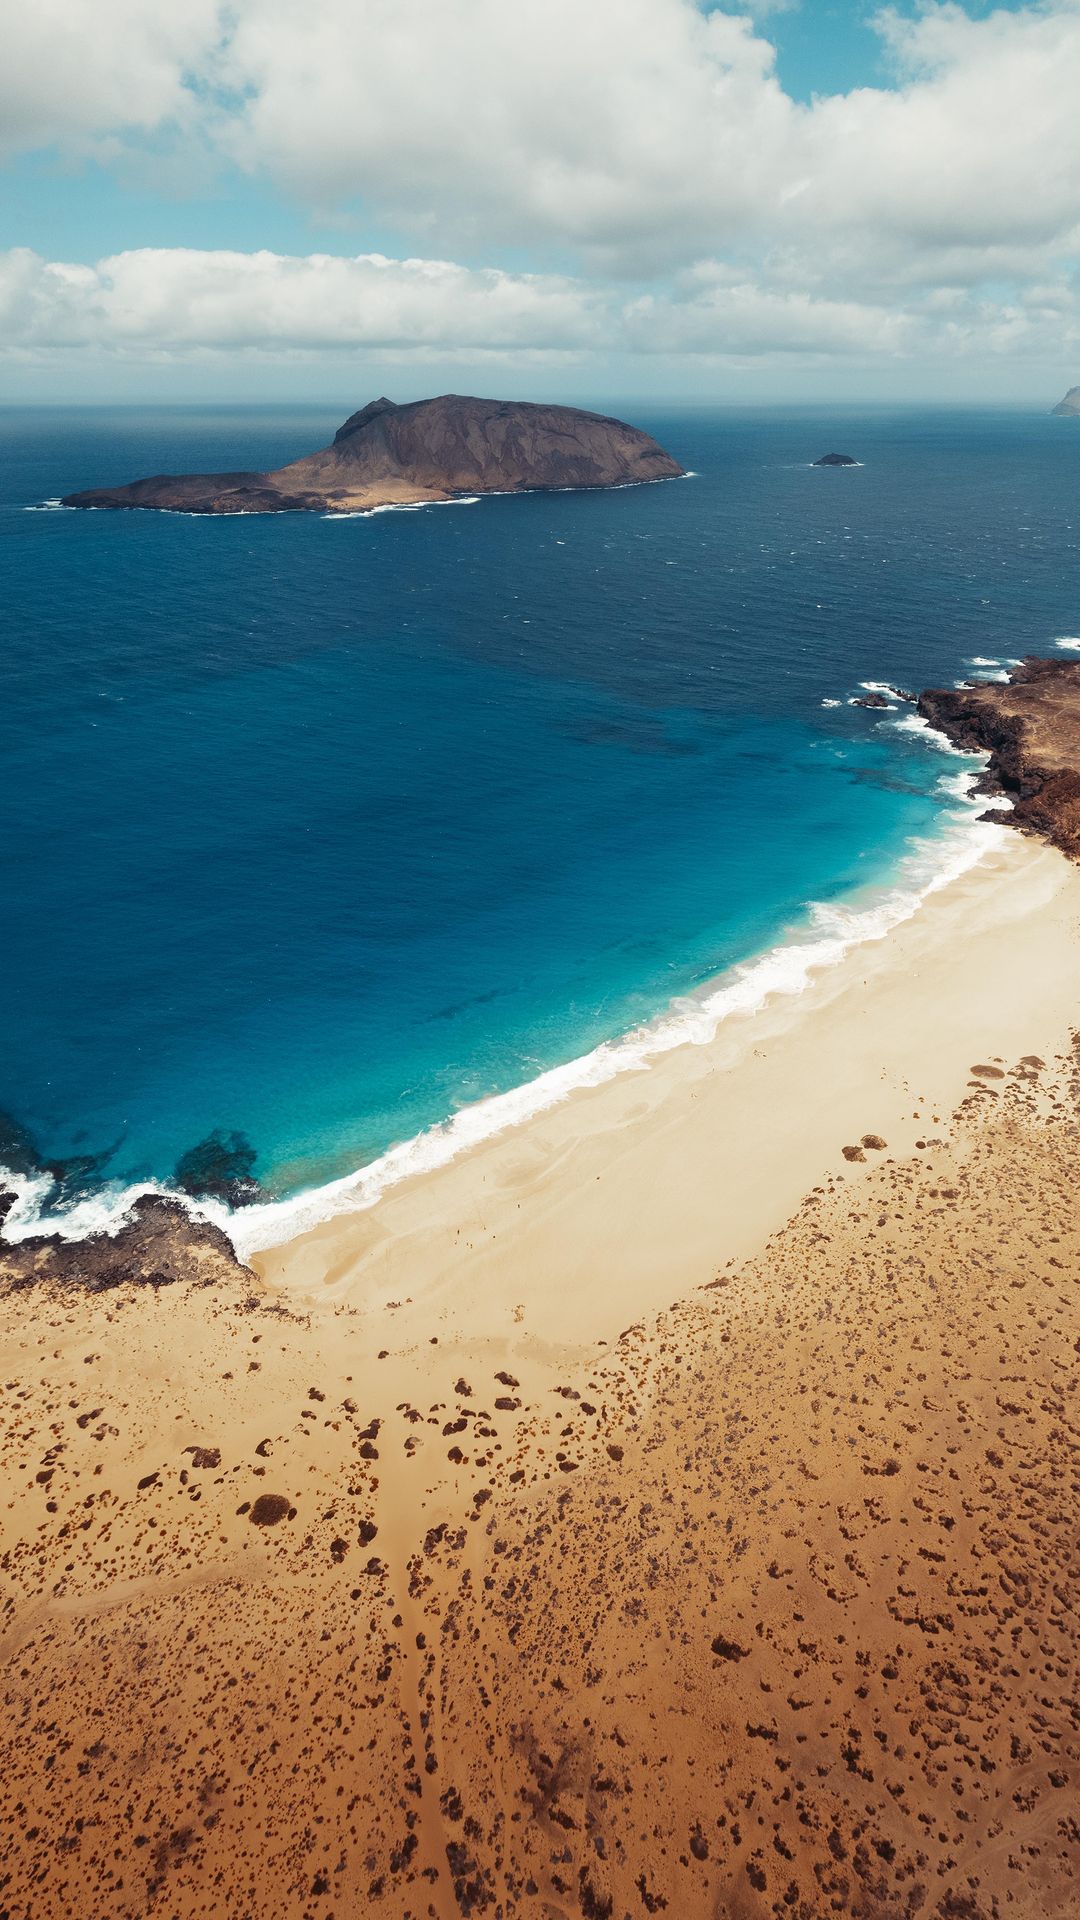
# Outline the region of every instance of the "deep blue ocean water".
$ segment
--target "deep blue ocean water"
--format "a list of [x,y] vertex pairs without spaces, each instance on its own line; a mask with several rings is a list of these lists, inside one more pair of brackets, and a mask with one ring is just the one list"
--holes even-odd
[[[6,411],[0,415],[0,649],[4,1007],[0,1102],[48,1156],[107,1155],[89,1178],[169,1180],[181,1154],[215,1128],[241,1129],[257,1151],[256,1176],[277,1196],[338,1177],[468,1103],[584,1053],[805,924],[807,902],[851,902],[888,883],[905,851],[948,826],[942,757],[894,721],[846,705],[862,680],[949,685],[974,657],[1006,660],[1080,632],[1080,424],[1021,412],[632,411],[697,477],[613,493],[536,495],[334,521],[308,515],[233,519],[25,510],[69,490],[159,471],[272,466],[324,442],[364,395],[345,394],[337,410]],[[832,448],[858,456],[856,470],[815,470],[807,463]]]

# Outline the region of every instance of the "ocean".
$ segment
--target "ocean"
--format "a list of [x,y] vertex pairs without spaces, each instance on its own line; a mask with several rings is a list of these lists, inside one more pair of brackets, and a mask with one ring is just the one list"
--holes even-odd
[[[857,939],[877,936],[997,832],[964,797],[972,762],[944,751],[903,705],[870,712],[848,704],[868,681],[916,689],[990,673],[1080,633],[1080,425],[1023,411],[618,409],[657,436],[693,477],[639,488],[512,497],[339,519],[294,515],[223,519],[64,510],[43,504],[70,490],[156,472],[274,466],[327,441],[363,394],[330,409],[5,410],[0,416],[4,1037],[0,1060],[0,1143],[20,1180],[13,1232],[54,1224],[71,1233],[111,1219],[133,1186],[171,1186],[185,1154],[213,1133],[234,1134],[263,1198],[230,1222],[239,1245],[258,1245],[333,1205],[350,1204],[581,1082],[622,1070],[774,991],[792,991]],[[860,467],[818,470],[809,463],[830,449],[854,454]]]

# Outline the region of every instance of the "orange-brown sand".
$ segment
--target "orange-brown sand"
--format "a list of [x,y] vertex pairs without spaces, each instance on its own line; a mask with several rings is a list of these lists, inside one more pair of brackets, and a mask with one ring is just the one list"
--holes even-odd
[[[915,1916],[970,1920],[1080,1915],[1080,1676],[1077,1671],[1080,1066],[1066,1011],[1080,878],[1058,855],[1022,847],[959,900],[972,943],[949,952],[949,903],[904,945],[897,935],[813,1003],[729,1061],[739,1127],[725,1121],[721,1061],[698,1083],[637,1092],[645,1111],[605,1130],[588,1100],[545,1186],[530,1158],[517,1234],[439,1218],[431,1193],[397,1200],[418,1207],[408,1267],[373,1215],[335,1224],[329,1285],[309,1240],[259,1258],[259,1276],[215,1266],[167,1287],[88,1295],[39,1282],[0,1297],[3,1570],[0,1912],[8,1920],[217,1920],[669,1915],[671,1920]],[[711,1211],[695,1201],[683,1242],[669,1193],[642,1191],[634,1221],[663,1220],[634,1248],[614,1163],[645,1166],[644,1136],[686,1142],[727,1123],[770,1159],[774,1131],[791,1140],[799,1186],[740,1214],[720,1163]],[[574,1203],[599,1162],[620,1195],[605,1260],[602,1209]],[[848,1034],[833,1087],[806,1084],[807,1064]],[[530,1323],[535,1262],[565,1255]],[[982,1024],[988,1040],[956,1076],[951,1046]],[[785,1059],[805,1105],[780,1109]],[[1038,989],[1016,1000],[1021,957]]]

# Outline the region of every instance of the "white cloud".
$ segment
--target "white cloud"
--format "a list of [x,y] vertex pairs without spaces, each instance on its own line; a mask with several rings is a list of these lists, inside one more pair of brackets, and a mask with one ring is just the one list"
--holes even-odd
[[[958,5],[927,0],[915,18],[885,10],[876,19],[898,84],[796,104],[776,77],[767,7],[725,11],[691,0],[310,0],[191,0],[180,15],[139,0],[0,0],[9,13],[0,68],[0,119],[10,143],[138,153],[167,134],[193,167],[224,157],[318,210],[389,222],[424,259],[153,251],[122,253],[91,268],[8,260],[8,338],[162,345],[318,350],[385,344],[449,350],[590,352],[608,340],[625,352],[874,354],[1074,350],[1076,301],[1068,275],[1080,241],[1080,0],[1047,0],[973,19]],[[446,254],[516,266],[472,268],[429,257]],[[562,271],[520,272],[522,257]]]
[[206,68],[220,35],[220,0],[185,0],[182,6],[155,5],[152,0],[3,0],[0,64],[0,151],[53,145],[82,151],[92,139],[136,132],[147,133],[171,122],[193,123],[198,99],[185,83],[188,76]]
[[953,4],[928,4],[915,20],[885,10],[877,22],[901,83],[796,105],[780,88],[765,23],[681,0],[326,0],[301,11],[289,0],[239,0],[220,70],[244,97],[220,135],[236,159],[320,207],[358,202],[443,246],[496,248],[509,243],[575,249],[595,268],[649,273],[730,247],[820,253],[822,239],[862,251],[884,279],[948,252],[968,280],[985,272],[995,251],[1067,245],[1080,220],[1080,0],[1055,0],[974,20]]
[[391,349],[400,354],[665,356],[752,360],[785,356],[871,359],[1051,351],[1064,340],[1080,345],[1080,300],[1064,279],[1032,288],[1031,298],[995,302],[955,291],[924,294],[902,306],[778,289],[747,278],[723,263],[702,263],[676,287],[641,294],[564,275],[516,274],[425,259],[391,260],[382,255],[289,257],[267,252],[141,249],[115,255],[92,266],[47,261],[25,248],[0,254],[0,338],[10,354],[61,357],[83,352],[188,358],[207,352],[326,355]]
[[684,300],[648,295],[627,305],[622,318],[627,343],[636,351],[710,355],[721,354],[755,358],[776,354],[873,356],[903,354],[919,345],[919,331],[907,314],[856,301],[815,297],[800,291],[781,292],[744,280],[731,283],[725,274],[723,282]]
[[197,348],[328,349],[400,346],[572,349],[599,342],[597,297],[586,285],[561,278],[468,269],[448,262],[416,259],[394,261],[380,255],[288,257],[270,253],[140,248],[86,267],[46,261],[25,248],[0,255],[0,338],[22,347],[143,346],[178,352]]
[[699,249],[704,234],[723,237],[743,231],[778,185],[794,112],[773,74],[773,50],[746,18],[701,10],[690,0],[393,0],[325,0],[302,11],[289,0],[242,0],[222,68],[246,100],[223,136],[240,163],[269,170],[309,201],[323,206],[358,197],[385,216],[458,244],[540,241],[654,262]]
[[817,103],[807,127],[808,176],[801,208],[819,230],[861,229],[885,233],[894,253],[963,250],[976,264],[1002,249],[1072,244],[1080,214],[1080,0],[971,19],[956,5],[933,6],[915,20],[885,12],[878,23],[906,81],[898,90],[865,89]]

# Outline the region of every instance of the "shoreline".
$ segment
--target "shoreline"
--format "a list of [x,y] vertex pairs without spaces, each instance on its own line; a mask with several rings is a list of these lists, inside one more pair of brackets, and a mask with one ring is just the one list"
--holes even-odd
[[[793,997],[776,997],[751,1015],[732,1017],[702,1044],[683,1044],[650,1061],[648,1069],[575,1090],[568,1098],[433,1169],[390,1187],[372,1207],[331,1216],[278,1244],[246,1254],[256,1273],[281,1301],[311,1311],[323,1303],[381,1317],[392,1298],[395,1344],[432,1338],[582,1348],[616,1337],[627,1319],[654,1312],[712,1279],[719,1263],[746,1258],[788,1219],[814,1186],[838,1172],[855,1185],[867,1167],[932,1142],[965,1096],[990,1103],[998,1063],[1063,1045],[1075,1013],[1075,952],[1080,923],[1080,875],[1055,849],[1003,832],[998,844],[882,938],[854,946]],[[887,1149],[861,1149],[863,1163],[843,1158],[866,1134],[886,1140]],[[615,1316],[603,1281],[618,1271]],[[976,1064],[991,1072],[972,1081]]]
[[952,745],[944,733],[911,711],[890,724],[922,738],[929,750],[962,763],[937,781],[943,807],[936,832],[912,839],[885,881],[881,878],[828,905],[809,900],[781,937],[663,1004],[646,1021],[507,1088],[474,1101],[344,1173],[292,1193],[233,1210],[214,1200],[199,1200],[156,1178],[106,1187],[52,1213],[38,1211],[51,1190],[48,1175],[16,1174],[0,1166],[0,1189],[17,1194],[2,1230],[11,1245],[48,1234],[70,1243],[119,1232],[136,1201],[145,1196],[177,1203],[197,1222],[207,1221],[226,1235],[241,1261],[297,1238],[338,1217],[350,1217],[378,1205],[401,1184],[421,1179],[506,1134],[518,1131],[552,1109],[624,1076],[645,1074],[676,1049],[711,1044],[727,1020],[759,1016],[777,999],[801,998],[821,971],[834,967],[862,945],[883,939],[921,910],[925,900],[979,863],[1000,839],[1002,830],[978,817],[981,808],[1011,805],[977,795],[989,756]]

